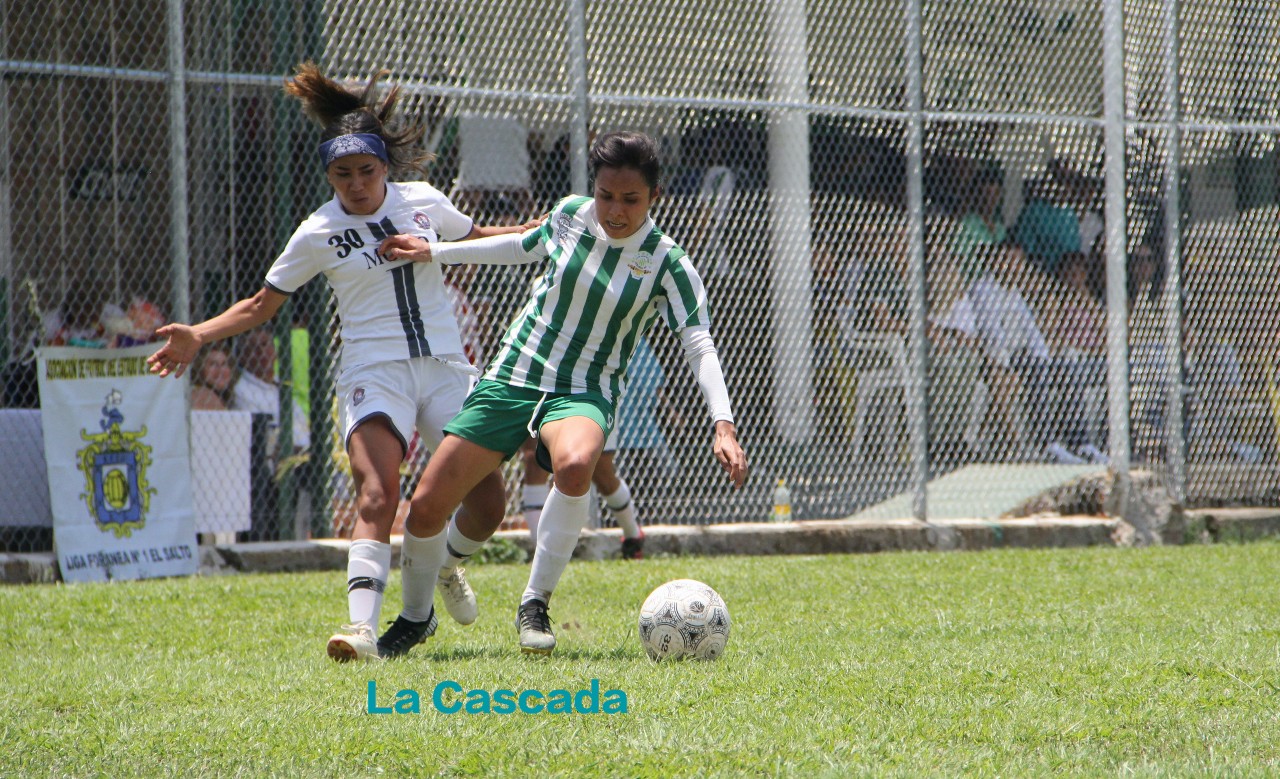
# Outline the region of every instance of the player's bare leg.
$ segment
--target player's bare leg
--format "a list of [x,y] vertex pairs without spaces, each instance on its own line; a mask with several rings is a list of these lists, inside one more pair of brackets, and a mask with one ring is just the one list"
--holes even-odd
[[327,649],[329,656],[338,661],[379,659],[375,636],[391,561],[390,533],[399,500],[399,463],[404,454],[400,441],[384,419],[373,419],[360,424],[351,434],[348,448],[357,494],[358,517],[353,533],[348,562],[348,592],[349,624],[328,640]]
[[528,585],[522,599],[517,618],[521,650],[526,653],[549,655],[557,644],[549,622],[548,605],[553,591],[570,560],[588,516],[588,496],[592,475],[604,444],[604,435],[599,425],[588,417],[574,416],[546,423],[541,427],[540,436],[550,452],[555,482],[538,525],[537,543]]

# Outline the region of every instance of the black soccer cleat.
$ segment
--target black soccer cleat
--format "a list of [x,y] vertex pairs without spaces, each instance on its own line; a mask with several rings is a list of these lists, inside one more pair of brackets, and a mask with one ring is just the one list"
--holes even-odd
[[621,558],[631,560],[639,560],[643,558],[644,535],[643,532],[640,536],[633,538],[623,537],[621,544]]
[[414,646],[424,642],[436,632],[438,621],[433,607],[429,620],[416,623],[400,615],[377,641],[378,655],[383,659],[393,659],[404,655]]
[[551,628],[547,604],[540,600],[534,599],[520,605],[516,621],[516,626],[520,634],[520,645],[522,653],[531,654],[550,655],[556,646],[556,640]]

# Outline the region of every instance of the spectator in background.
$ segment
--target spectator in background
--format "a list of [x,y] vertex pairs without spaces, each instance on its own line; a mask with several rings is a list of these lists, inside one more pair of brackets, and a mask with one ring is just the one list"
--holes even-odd
[[100,303],[101,294],[97,284],[78,280],[69,287],[60,306],[41,316],[45,344],[53,346],[73,346],[91,348],[122,348],[147,343],[153,339],[155,330],[163,323],[163,315],[155,305],[140,296],[134,296],[127,309],[113,303]]
[[1028,199],[1010,232],[1011,236],[1022,248],[1027,258],[1042,270],[1052,275],[1056,274],[1061,257],[1064,253],[1081,251],[1081,229],[1080,220],[1072,205],[1076,198],[1078,188],[1072,174],[1062,159],[1055,159],[1049,163],[1046,177],[1034,185]]
[[191,409],[196,410],[228,410],[231,405],[238,376],[238,371],[233,357],[223,344],[216,344],[197,354],[192,366]]
[[[240,378],[235,384],[231,409],[269,414],[273,421],[278,424],[280,413],[279,401],[281,388],[276,376],[276,350],[271,330],[266,327],[259,327],[245,334],[240,341],[238,349],[238,360],[241,370]],[[294,451],[307,450],[310,445],[309,425],[306,415],[297,401],[293,399],[291,432]]]
[[953,250],[959,262],[962,279],[967,283],[971,283],[981,276],[987,269],[981,266],[981,259],[986,254],[975,250],[981,246],[998,245],[1008,236],[1001,212],[1003,197],[1003,178],[999,169],[990,167],[981,170],[973,178],[969,207],[959,224],[959,230]]
[[[990,250],[990,271],[973,284],[967,295],[973,310],[975,330],[986,358],[987,385],[994,399],[994,409],[1001,421],[997,428],[999,440],[1017,443],[1018,449],[1028,445],[1031,451],[1009,453],[1016,457],[1044,458],[1057,463],[1080,464],[1084,459],[1072,453],[1059,438],[1056,422],[1061,409],[1053,403],[1053,365],[1051,352],[1036,314],[1027,299],[1042,300],[1041,287],[1035,283],[1035,270],[1027,265],[1021,246],[1007,239],[1003,244]],[[1024,418],[1031,429],[1024,436],[1020,423]]]
[[1082,252],[1069,252],[1063,256],[1060,267],[1060,279],[1053,292],[1057,304],[1048,307],[1046,323],[1050,342],[1055,352],[1059,386],[1064,398],[1063,441],[1070,450],[1087,460],[1102,463],[1107,459],[1101,447],[1103,442],[1090,437],[1088,406],[1091,392],[1104,391],[1106,371],[1105,350],[1106,310],[1094,293],[1090,278],[1090,259]]

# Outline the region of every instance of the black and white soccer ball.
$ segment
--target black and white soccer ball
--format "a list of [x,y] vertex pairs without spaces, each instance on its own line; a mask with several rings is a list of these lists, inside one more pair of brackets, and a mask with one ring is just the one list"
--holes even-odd
[[677,579],[661,585],[648,596],[641,607],[639,622],[639,631],[641,642],[650,658],[655,660],[689,658],[713,660],[719,657],[724,651],[730,632],[730,616],[726,605],[718,593],[707,584],[689,579]]

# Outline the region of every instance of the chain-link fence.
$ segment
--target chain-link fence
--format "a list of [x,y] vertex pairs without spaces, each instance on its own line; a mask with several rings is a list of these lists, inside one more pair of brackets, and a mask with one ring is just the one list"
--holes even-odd
[[[0,305],[7,416],[5,458],[28,469],[44,455],[29,416],[38,402],[31,347],[43,343],[103,344],[146,338],[159,320],[200,320],[253,293],[296,224],[331,195],[313,158],[318,132],[279,88],[295,63],[314,58],[329,75],[363,81],[382,68],[405,90],[404,117],[426,127],[431,181],[481,224],[524,220],[586,185],[585,154],[590,133],[639,128],[661,140],[667,168],[656,220],[687,249],[710,289],[715,334],[753,476],[744,490],[730,490],[712,459],[706,414],[675,339],[656,331],[633,390],[618,461],[647,523],[764,520],[777,479],[791,486],[796,518],[918,516],[985,511],[994,486],[1055,483],[1092,470],[1150,468],[1187,504],[1274,503],[1280,396],[1275,388],[1276,156],[1279,8],[1261,0],[1016,2],[773,0],[645,3],[317,0],[4,0],[0,10]],[[350,479],[334,428],[335,313],[327,286],[313,281],[275,319],[273,338],[242,339],[226,357],[282,386],[275,414],[258,413],[251,438],[252,523],[241,539],[341,535],[354,517]],[[481,361],[528,293],[531,271],[484,268],[453,273],[464,329]],[[12,501],[0,518],[5,548],[47,549],[49,517]],[[519,522],[520,460],[507,466],[511,519]],[[426,454],[416,450],[404,466],[407,491]],[[222,467],[196,450],[195,469]]]

